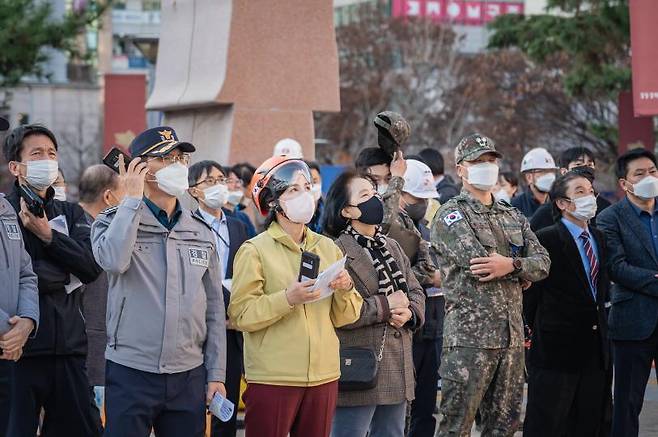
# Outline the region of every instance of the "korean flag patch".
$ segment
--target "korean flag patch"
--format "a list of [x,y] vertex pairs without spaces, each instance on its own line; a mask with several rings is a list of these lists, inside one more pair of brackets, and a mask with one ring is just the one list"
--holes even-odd
[[21,236],[19,228],[17,222],[3,221],[4,226],[8,237],[11,240],[20,240]]
[[189,250],[190,260],[190,264],[194,265],[208,268],[209,264],[209,254],[207,249],[190,248]]
[[463,219],[463,217],[460,211],[454,211],[450,213],[443,219],[446,225],[449,226]]

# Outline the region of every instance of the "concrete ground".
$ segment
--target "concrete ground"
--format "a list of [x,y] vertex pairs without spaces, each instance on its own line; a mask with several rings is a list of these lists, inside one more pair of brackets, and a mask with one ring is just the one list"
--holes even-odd
[[[658,387],[653,371],[645,395],[645,400],[642,413],[640,419],[640,437],[658,437]],[[472,437],[479,437],[480,433],[474,429],[471,434]],[[244,429],[238,432],[238,436],[243,437],[244,435]],[[515,437],[522,436],[522,432],[515,433]],[[243,415],[241,412],[240,416],[242,419]]]

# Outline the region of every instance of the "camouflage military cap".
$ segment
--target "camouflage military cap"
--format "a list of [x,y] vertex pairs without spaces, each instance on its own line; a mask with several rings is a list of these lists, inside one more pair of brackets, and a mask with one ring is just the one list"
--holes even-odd
[[465,137],[458,144],[455,151],[455,162],[458,164],[465,160],[466,161],[472,161],[487,153],[494,153],[498,158],[502,158],[502,154],[496,150],[494,142],[490,138],[476,133]]
[[384,129],[399,146],[403,144],[407,140],[410,135],[410,125],[400,114],[390,111],[385,111],[378,113],[374,120],[375,126],[379,129]]

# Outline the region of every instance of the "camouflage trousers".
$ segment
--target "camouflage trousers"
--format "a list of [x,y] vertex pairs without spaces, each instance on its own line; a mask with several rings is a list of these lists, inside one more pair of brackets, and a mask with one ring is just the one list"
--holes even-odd
[[445,347],[443,351],[440,373],[442,380],[442,397],[440,407],[441,418],[438,437],[457,436],[470,436],[473,423],[479,408],[483,427],[482,436],[511,437],[519,429],[524,387],[524,349],[519,347],[500,349],[484,349],[464,347]]

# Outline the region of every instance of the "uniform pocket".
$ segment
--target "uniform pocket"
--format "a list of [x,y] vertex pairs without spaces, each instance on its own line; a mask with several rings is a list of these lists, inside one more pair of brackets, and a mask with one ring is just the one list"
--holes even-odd
[[112,337],[113,343],[112,347],[116,350],[118,343],[118,333],[120,326],[125,306],[126,301],[126,297],[124,296],[121,301],[119,312],[117,319],[116,325],[113,331],[113,335]]

